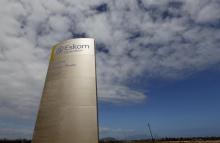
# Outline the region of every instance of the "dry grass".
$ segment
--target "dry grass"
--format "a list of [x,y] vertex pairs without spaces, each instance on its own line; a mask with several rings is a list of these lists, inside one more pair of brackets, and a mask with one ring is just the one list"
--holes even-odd
[[[194,140],[196,141],[155,141],[155,143],[220,143],[220,140],[205,140],[207,141],[200,140],[202,141],[198,140]],[[154,143],[151,141],[146,141],[148,142],[144,141],[146,142],[142,141],[139,141],[135,142],[129,142],[132,143]]]
[[154,142],[157,143],[220,143],[220,140],[208,141],[201,141],[197,140],[199,141],[168,141]]

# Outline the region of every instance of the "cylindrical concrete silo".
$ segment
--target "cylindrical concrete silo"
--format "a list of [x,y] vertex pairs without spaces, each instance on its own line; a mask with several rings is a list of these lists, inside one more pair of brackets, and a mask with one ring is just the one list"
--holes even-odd
[[32,143],[98,143],[98,133],[97,110],[96,80],[95,55],[95,43],[94,39],[88,38],[78,38],[69,40],[59,43],[52,48],[51,56],[44,88],[37,119],[32,141]]

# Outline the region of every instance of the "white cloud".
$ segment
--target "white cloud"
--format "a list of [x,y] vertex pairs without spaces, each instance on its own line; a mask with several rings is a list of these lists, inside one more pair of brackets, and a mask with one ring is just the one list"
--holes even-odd
[[217,7],[219,6],[214,3],[211,3],[207,5],[203,8],[201,10],[199,13],[197,20],[199,22],[206,22],[204,23],[209,22],[215,22],[219,20],[220,20],[219,17],[220,13],[220,9]]
[[132,129],[125,129],[117,128],[115,129],[103,127],[104,128],[100,128],[99,130],[101,133],[112,132],[134,132],[134,130]]
[[190,15],[193,19],[194,20],[199,23],[204,23],[217,22],[219,19],[220,11],[218,7],[219,6],[219,2],[215,0],[210,1],[208,0],[198,0],[190,1],[192,0],[187,0],[185,9]]
[[[1,7],[0,12],[1,19],[0,28],[0,93],[0,117],[5,119],[12,118],[16,120],[20,120],[33,118],[36,113],[41,95],[47,68],[50,47],[56,43],[65,39],[72,38],[74,34],[85,34],[89,37],[94,37],[102,49],[97,52],[98,92],[101,101],[120,103],[132,102],[137,103],[147,100],[144,92],[130,87],[128,83],[135,82],[136,77],[148,77],[179,78],[193,72],[197,72],[208,68],[214,65],[219,65],[220,61],[220,51],[219,47],[220,35],[219,25],[216,24],[220,17],[218,7],[220,6],[218,1],[197,0],[177,1],[162,0],[158,1],[151,0],[145,1],[136,1],[130,0],[125,2],[121,0],[113,1],[82,1],[74,0],[26,1],[28,0],[12,1],[2,0],[0,3]],[[105,3],[108,9],[104,12],[94,9]]]
[[143,102],[146,98],[144,94],[140,92],[133,90],[129,89],[128,87],[116,85],[100,85],[100,89],[99,93],[100,97],[99,95],[100,100],[107,101],[107,102],[109,101],[120,104],[123,103],[132,102],[136,103]]
[[129,129],[115,128],[113,128],[103,127],[99,129],[99,131],[101,138],[110,137],[114,136],[115,137],[118,139],[128,139],[128,137],[133,136],[139,133],[133,129]]

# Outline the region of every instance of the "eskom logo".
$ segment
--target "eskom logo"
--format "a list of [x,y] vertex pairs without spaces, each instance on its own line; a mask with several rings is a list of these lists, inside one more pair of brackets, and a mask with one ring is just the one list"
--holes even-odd
[[78,52],[82,51],[87,50],[90,48],[89,45],[85,45],[81,44],[80,46],[80,44],[78,45],[73,44],[69,45],[61,46],[55,49],[57,50],[55,51],[56,55],[65,54],[71,53],[74,52]]

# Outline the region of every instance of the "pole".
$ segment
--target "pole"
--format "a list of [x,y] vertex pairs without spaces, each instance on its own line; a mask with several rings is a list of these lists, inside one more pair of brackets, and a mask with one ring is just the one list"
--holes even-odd
[[152,134],[151,128],[149,123],[148,122],[148,126],[150,133],[152,141],[154,143],[155,141]]

